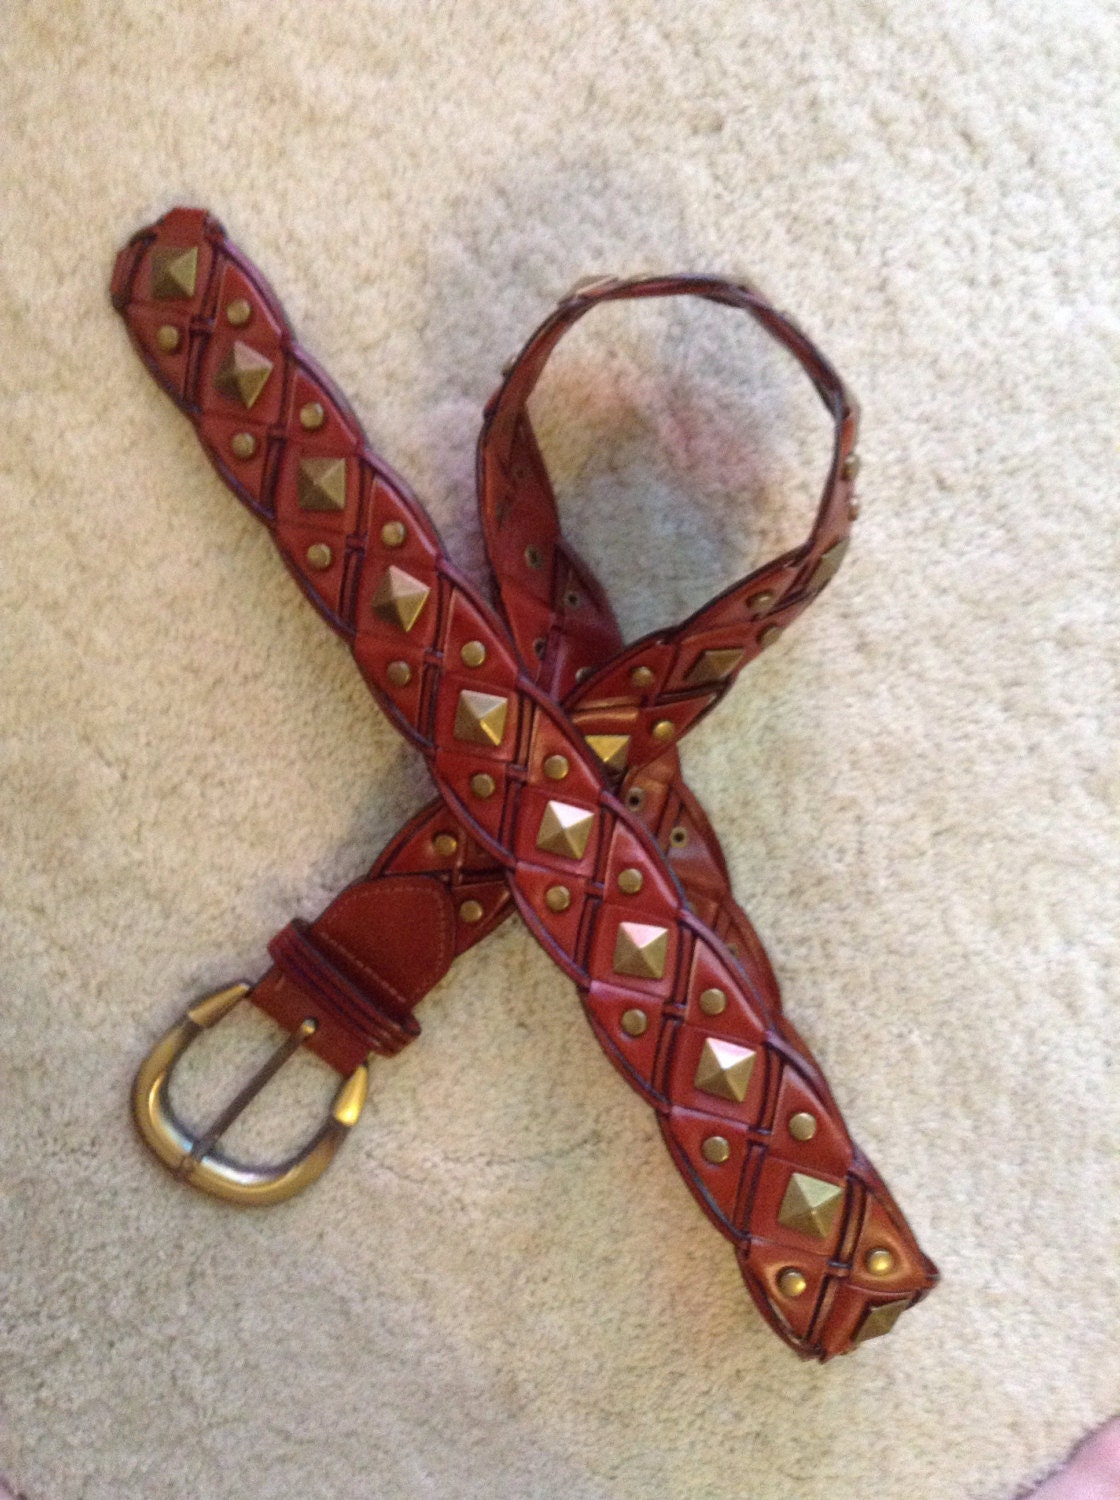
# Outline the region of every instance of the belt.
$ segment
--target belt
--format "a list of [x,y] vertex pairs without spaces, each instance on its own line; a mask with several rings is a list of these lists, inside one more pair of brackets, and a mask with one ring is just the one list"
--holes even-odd
[[[188,418],[218,475],[265,525],[308,600],[351,647],[360,671],[387,717],[426,758],[439,795],[398,833],[371,869],[312,922],[294,921],[268,945],[273,967],[256,984],[238,983],[195,1003],[155,1047],[137,1074],[132,1111],[146,1143],[183,1181],[236,1202],[268,1203],[290,1196],[321,1173],[363,1107],[369,1056],[391,1057],[419,1035],[414,1009],[454,961],[517,910],[536,940],[577,985],[588,1020],[607,1057],[654,1110],[669,1152],[702,1209],[733,1245],[746,1285],[767,1323],[802,1356],[824,1360],[883,1333],[938,1280],[878,1173],[851,1138],[819,1066],[782,1010],[775,974],[748,918],[734,901],[718,838],[682,776],[677,744],[726,694],[739,672],[818,596],[842,562],[855,509],[857,408],[833,368],[795,324],[747,283],[703,275],[602,278],[576,286],[527,341],[486,408],[478,450],[478,503],[496,598],[493,608],[454,566],[415,495],[370,447],[344,397],[298,343],[272,290],[211,215],[180,207],[134,237],[117,258],[111,291],[141,359]],[[526,406],[553,348],[570,327],[601,302],[688,294],[745,312],[788,349],[812,382],[835,427],[829,475],[809,539],[731,586],[680,624],[625,646],[602,585],[565,538]],[[167,1080],[184,1047],[246,997],[290,1033],[281,1049],[201,1137],[190,1134],[168,1106]],[[300,1045],[316,1053],[343,1076],[328,1119],[302,1152],[275,1168],[246,1167],[221,1153],[218,1139],[236,1115]]]

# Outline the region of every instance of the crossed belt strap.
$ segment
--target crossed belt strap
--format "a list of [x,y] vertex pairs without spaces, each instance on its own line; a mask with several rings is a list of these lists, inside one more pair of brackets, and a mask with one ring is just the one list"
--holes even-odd
[[[369,1054],[392,1056],[419,1034],[414,1008],[456,958],[517,910],[536,939],[577,985],[590,1024],[611,1062],[654,1109],[669,1151],[702,1209],[733,1245],[747,1288],[770,1326],[801,1355],[824,1360],[884,1332],[938,1280],[886,1186],[850,1136],[818,1065],[782,1011],[777,982],[757,935],[733,897],[717,837],[681,775],[677,745],[759,653],[823,590],[842,560],[855,507],[857,409],[836,373],[803,333],[751,286],[708,275],[603,279],[575,287],[529,339],[487,406],[478,450],[478,496],[497,609],[454,568],[416,497],[369,446],[345,399],[297,342],[270,287],[207,213],[178,208],[132,239],[116,262],[112,296],[150,373],[188,417],[217,473],[265,525],[310,602],[349,643],[362,674],[389,720],[425,755],[440,795],[400,830],[371,869],[312,923],[293,922],[270,943],[270,972],[197,1002],[155,1047],[137,1076],[133,1109],[147,1144],[184,1180],[229,1199],[268,1203],[289,1196],[321,1172],[363,1105]],[[562,535],[552,489],[526,404],[559,337],[601,301],[689,294],[745,311],[790,351],[812,381],[834,424],[833,458],[809,540],[748,575],[680,624],[625,646],[602,586]],[[246,996],[289,1031],[289,1041],[200,1139],[187,1132],[167,1104],[167,1077],[184,1046]],[[218,1150],[219,1135],[286,1057],[303,1044],[344,1075],[330,1118],[302,1153],[272,1172],[236,1164]]]

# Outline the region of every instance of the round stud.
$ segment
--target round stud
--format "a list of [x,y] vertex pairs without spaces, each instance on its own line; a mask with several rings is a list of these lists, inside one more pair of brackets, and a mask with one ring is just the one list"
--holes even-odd
[[317,543],[312,545],[307,549],[306,558],[308,565],[316,570],[323,570],[330,567],[333,560],[332,548],[323,543]]
[[581,684],[591,675],[594,670],[593,666],[583,666],[576,671],[575,678],[576,685]]
[[433,847],[437,855],[443,858],[450,858],[457,853],[459,845],[458,840],[455,835],[446,832],[436,835],[433,841]]
[[776,597],[775,592],[764,590],[750,597],[747,602],[747,608],[752,615],[762,615],[774,604]]
[[655,722],[651,731],[652,736],[655,740],[663,742],[672,739],[675,733],[675,725],[673,721],[668,719],[663,719]]
[[847,455],[843,462],[841,469],[841,478],[847,481],[854,480],[860,471],[861,461],[858,453],[852,452]]
[[647,666],[636,666],[630,673],[630,680],[633,685],[640,688],[646,688],[652,686],[655,681],[655,673]]
[[769,627],[763,631],[759,637],[759,644],[762,649],[769,647],[779,639],[783,632],[780,626],[775,625]]
[[630,895],[639,893],[643,887],[644,877],[639,869],[631,867],[623,870],[619,874],[617,882],[620,890],[624,893]]
[[484,907],[477,901],[472,899],[464,902],[458,907],[458,914],[463,923],[474,924],[481,920],[484,914]]
[[731,1153],[731,1149],[727,1139],[719,1135],[713,1135],[704,1140],[701,1147],[701,1152],[705,1160],[712,1164],[721,1164],[727,1161]]
[[546,894],[545,900],[549,910],[555,913],[561,913],[567,910],[571,904],[571,894],[569,889],[561,884],[549,888]]
[[895,1258],[892,1252],[883,1246],[869,1250],[865,1257],[865,1266],[870,1274],[877,1277],[883,1277],[889,1275],[895,1266]]
[[311,431],[319,430],[325,424],[326,414],[322,404],[314,400],[301,406],[299,414],[300,425],[306,430]]
[[581,596],[576,590],[568,590],[564,596],[564,602],[567,607],[572,609],[580,607],[581,602]]
[[644,804],[646,796],[644,789],[636,786],[628,790],[625,798],[626,804],[629,808],[636,811],[642,808]]
[[727,1006],[727,995],[721,988],[712,987],[704,990],[699,997],[699,1005],[702,1012],[709,1016],[715,1016],[723,1013]]
[[526,562],[529,567],[535,570],[539,570],[542,566],[543,560],[541,551],[536,545],[530,545],[525,548],[524,557]]
[[480,799],[484,800],[493,796],[496,790],[496,784],[493,777],[484,772],[473,774],[470,780],[470,785],[473,795]]
[[394,520],[385,523],[382,527],[380,535],[383,545],[390,548],[399,548],[407,538],[407,530],[402,522]]
[[401,687],[408,685],[412,678],[412,670],[408,663],[402,660],[391,661],[386,670],[386,676],[392,686]]
[[180,330],[173,325],[161,325],[158,329],[156,335],[156,343],[161,352],[170,353],[176,352],[180,345],[181,339]]
[[852,521],[857,520],[860,514],[861,507],[860,502],[857,498],[853,497],[849,503],[849,514]]
[[568,759],[563,754],[554,754],[547,757],[542,765],[545,776],[554,781],[563,780],[568,774],[570,768]]
[[633,1008],[624,1011],[620,1019],[620,1024],[624,1032],[631,1037],[638,1037],[644,1034],[648,1027],[648,1018],[646,1012],[638,1008]]
[[670,834],[670,843],[673,847],[678,848],[684,847],[688,842],[689,835],[685,827],[678,825],[673,828]]
[[227,320],[232,326],[241,327],[248,323],[252,314],[251,304],[245,298],[237,298],[230,302],[226,312]]
[[242,461],[253,457],[257,450],[257,438],[251,433],[242,431],[234,434],[230,440],[230,449],[234,456]]
[[807,1289],[808,1283],[802,1272],[793,1267],[786,1267],[779,1274],[777,1280],[778,1289],[783,1297],[794,1299],[802,1296]]
[[487,654],[484,644],[476,639],[464,644],[460,652],[461,659],[466,666],[473,668],[480,666],[485,662]]
[[796,1140],[800,1142],[806,1142],[813,1139],[817,1131],[818,1123],[815,1115],[807,1111],[799,1111],[791,1116],[788,1122],[789,1133]]

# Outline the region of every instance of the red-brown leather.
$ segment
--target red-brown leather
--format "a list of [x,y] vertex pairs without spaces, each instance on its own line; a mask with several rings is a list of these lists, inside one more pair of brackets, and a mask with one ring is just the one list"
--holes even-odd
[[[876,1307],[917,1302],[938,1279],[880,1178],[850,1138],[818,1066],[781,1010],[777,983],[757,935],[732,898],[719,842],[681,774],[676,742],[717,703],[744,665],[821,591],[840,559],[850,525],[857,410],[838,376],[800,330],[747,285],[709,276],[606,279],[568,295],[531,338],[487,407],[479,448],[479,501],[500,615],[458,574],[409,488],[371,451],[345,400],[297,343],[269,286],[205,212],[179,208],[133,238],[117,260],[112,295],[149,370],[190,419],[219,475],[266,525],[309,600],[350,643],[359,667],[386,714],[426,756],[441,796],[403,828],[365,878],[344,892],[314,924],[289,927],[270,946],[276,965],[254,989],[253,1000],[291,1030],[310,1014],[321,1023],[309,1045],[345,1073],[371,1052],[392,1054],[419,1032],[411,1010],[461,953],[517,909],[536,938],[578,985],[589,1020],[609,1058],[655,1109],[669,1150],[702,1208],[734,1245],[747,1287],[770,1325],[802,1355],[823,1359],[851,1348]],[[550,352],[566,329],[602,300],[692,294],[748,312],[801,362],[835,422],[833,458],[813,530],[807,542],[742,579],[680,625],[623,647],[604,589],[562,536],[552,491],[525,408]],[[842,1207],[825,1237],[782,1226],[778,1210],[795,1171],[842,1187]],[[697,1058],[708,1040],[754,1051],[748,1095],[738,1103],[696,1087]],[[455,737],[456,708],[462,689],[505,698],[508,722],[497,747]],[[621,922],[663,930],[668,952],[662,975],[639,977],[616,967]],[[586,812],[593,832],[579,858],[541,849],[536,835],[550,800]],[[345,462],[345,503],[338,511],[300,506],[299,462],[317,456]],[[191,293],[155,296],[153,252],[197,249],[197,276]],[[235,344],[272,362],[259,394],[247,405],[219,375]],[[373,606],[393,567],[426,595],[408,627]],[[587,746],[585,735],[629,734],[627,771],[612,775]],[[704,650],[739,651],[739,659],[715,681],[699,668]],[[888,1277],[871,1277],[863,1263],[870,1247],[889,1248],[896,1262]],[[782,1295],[776,1278],[789,1266],[802,1271],[809,1289],[795,1300]],[[820,1122],[811,1142],[794,1141],[786,1123],[806,1109]],[[715,985],[728,996],[722,1015],[704,1014],[698,996]],[[729,1143],[728,1160],[711,1164],[701,1146],[715,1132]],[[327,420],[313,432],[300,425],[300,408],[319,401]],[[555,914],[544,893],[561,882],[572,894],[569,908]],[[248,431],[258,443],[253,457],[236,459],[229,440]],[[642,892],[623,895],[617,877],[627,867],[642,871]],[[483,643],[486,662],[472,669],[460,657],[466,641]],[[635,1038],[619,1022],[633,1009],[646,1016],[646,1030]],[[236,298],[249,302],[250,317],[232,326],[225,312]],[[568,759],[567,775],[552,781],[542,767],[557,754]],[[496,783],[493,796],[477,796],[471,778],[483,771]],[[405,661],[412,672],[407,685],[392,682],[387,667]],[[330,566],[312,567],[308,548],[329,546]],[[179,347],[165,353],[156,330],[176,328]],[[406,527],[403,545],[382,540],[387,522]],[[653,727],[667,719],[674,730],[668,749]],[[438,834],[454,836],[455,853],[437,852]]]

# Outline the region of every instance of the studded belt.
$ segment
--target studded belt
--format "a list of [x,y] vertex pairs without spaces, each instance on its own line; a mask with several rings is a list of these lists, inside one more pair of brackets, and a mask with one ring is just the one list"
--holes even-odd
[[[189,419],[218,475],[265,525],[309,601],[349,644],[363,676],[387,717],[426,758],[439,795],[398,833],[370,870],[311,923],[294,921],[269,944],[273,967],[255,984],[237,984],[195,1003],[154,1048],[136,1077],[133,1112],[146,1142],[185,1181],[231,1200],[263,1203],[289,1196],[321,1172],[363,1106],[370,1055],[391,1056],[419,1035],[414,1008],[460,955],[517,910],[534,937],[577,985],[592,1030],[619,1073],[653,1108],[670,1154],[704,1212],[733,1245],[747,1288],[769,1325],[800,1354],[823,1360],[884,1332],[938,1280],[882,1180],[850,1136],[817,1062],[782,1011],[777,982],[754,928],[733,899],[719,841],[681,774],[678,741],[718,703],[742,669],[817,597],[841,564],[855,507],[857,409],[836,372],[794,323],[746,283],[706,275],[601,279],[575,287],[528,340],[487,406],[478,450],[478,500],[497,606],[491,607],[453,565],[415,495],[370,448],[347,401],[295,340],[274,293],[205,212],[178,208],[133,238],[116,261],[112,297],[148,370]],[[682,623],[625,646],[602,586],[562,535],[551,485],[526,408],[550,353],[566,330],[601,302],[685,294],[744,311],[787,348],[807,374],[835,425],[830,470],[809,540],[737,582]],[[245,997],[287,1030],[290,1040],[201,1137],[189,1133],[167,1104],[167,1078],[183,1048]],[[308,1047],[344,1076],[327,1122],[303,1151],[275,1169],[245,1166],[223,1155],[218,1140],[236,1114],[298,1046]]]

